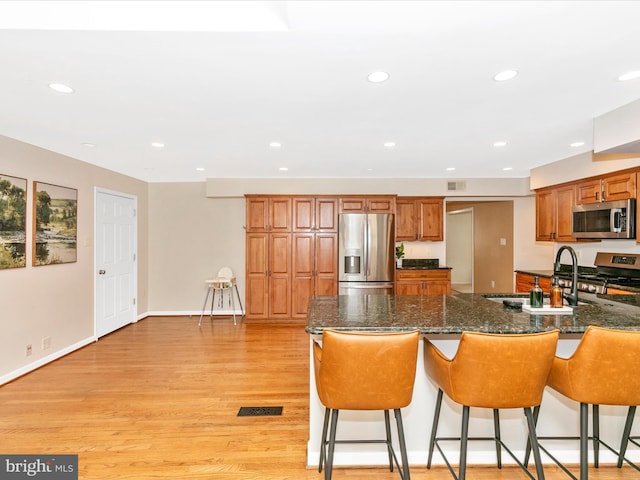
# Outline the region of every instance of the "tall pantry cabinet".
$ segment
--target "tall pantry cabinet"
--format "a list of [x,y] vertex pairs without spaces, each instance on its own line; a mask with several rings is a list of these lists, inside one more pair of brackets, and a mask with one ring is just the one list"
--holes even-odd
[[337,198],[326,197],[246,195],[246,284],[246,311],[248,318],[256,319],[279,318],[306,318],[309,299],[314,295],[337,295]]
[[250,318],[289,318],[291,310],[291,281],[292,203],[290,198],[257,196],[246,199],[246,315]]

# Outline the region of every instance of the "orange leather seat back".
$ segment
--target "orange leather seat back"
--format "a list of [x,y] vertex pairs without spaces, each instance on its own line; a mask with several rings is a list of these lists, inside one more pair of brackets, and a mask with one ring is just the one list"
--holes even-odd
[[457,403],[471,407],[498,408],[521,408],[539,405],[555,354],[559,333],[558,329],[547,332],[532,334],[491,334],[471,332],[463,332],[457,351],[452,360],[448,358],[426,339],[424,359],[426,372],[445,393]]
[[632,406],[640,405],[640,332],[609,329],[589,326],[572,356],[567,359],[557,357],[554,361],[548,383],[551,388],[576,401],[589,404],[618,405]]
[[372,410],[383,410],[403,408],[411,402],[414,387],[419,339],[419,331],[396,333],[364,333],[323,330],[322,347],[314,342],[314,365],[317,391],[323,405],[331,409]]

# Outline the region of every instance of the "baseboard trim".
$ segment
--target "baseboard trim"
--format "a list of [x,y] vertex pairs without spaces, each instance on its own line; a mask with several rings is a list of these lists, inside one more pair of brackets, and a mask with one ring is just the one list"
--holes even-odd
[[3,385],[31,372],[43,366],[69,354],[97,340],[95,336],[92,336],[78,342],[55,352],[45,357],[39,359],[31,363],[0,377],[0,385]]

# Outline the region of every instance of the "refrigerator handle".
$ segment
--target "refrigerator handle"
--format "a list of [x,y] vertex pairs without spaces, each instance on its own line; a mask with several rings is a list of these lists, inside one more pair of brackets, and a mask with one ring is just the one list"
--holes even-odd
[[365,216],[364,226],[363,253],[364,251],[363,260],[364,264],[363,267],[363,271],[365,275],[365,279],[368,279],[369,275],[369,266],[370,262],[369,255],[370,238],[369,233],[369,225],[368,218],[369,217]]

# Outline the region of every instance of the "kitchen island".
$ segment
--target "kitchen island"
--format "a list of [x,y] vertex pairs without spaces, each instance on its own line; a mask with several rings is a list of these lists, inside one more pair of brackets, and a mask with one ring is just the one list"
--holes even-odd
[[[311,344],[315,340],[320,341],[323,329],[352,331],[387,332],[418,330],[450,357],[455,354],[459,337],[463,330],[503,334],[530,333],[559,329],[561,333],[557,355],[569,357],[579,342],[581,335],[589,325],[640,331],[640,295],[605,295],[581,294],[581,303],[568,314],[534,314],[504,307],[501,298],[524,298],[516,294],[452,294],[424,296],[394,296],[378,295],[313,297],[307,319],[306,331],[310,334],[310,436],[307,453],[309,466],[317,466],[324,409],[316,394]],[[430,431],[437,390],[425,375],[420,344],[413,401],[403,412],[409,462],[413,465],[426,465],[428,436]],[[547,388],[541,408],[537,432],[540,436],[578,435],[578,404]],[[384,431],[381,412],[341,412],[338,436],[344,439],[384,438]],[[385,465],[387,460],[385,450],[374,444],[344,444],[336,448],[334,465]],[[522,410],[508,410],[501,413],[502,437],[517,455],[522,456],[526,440],[526,427]],[[602,406],[600,410],[601,423],[600,437],[614,445],[618,445],[626,414],[626,408]],[[439,435],[459,436],[461,408],[444,397]],[[493,423],[491,410],[471,408],[470,436],[493,436]],[[470,442],[467,462],[477,464],[495,464],[495,448],[491,442]],[[578,463],[578,441],[555,441],[550,446],[560,460],[570,463]],[[448,441],[443,447],[453,460],[458,457],[458,444]],[[601,449],[602,464],[615,462],[613,455]],[[638,462],[640,450],[629,450],[628,457]],[[435,454],[433,464],[443,464],[441,457]],[[552,463],[545,455],[542,462]],[[502,458],[506,463],[512,459]]]

